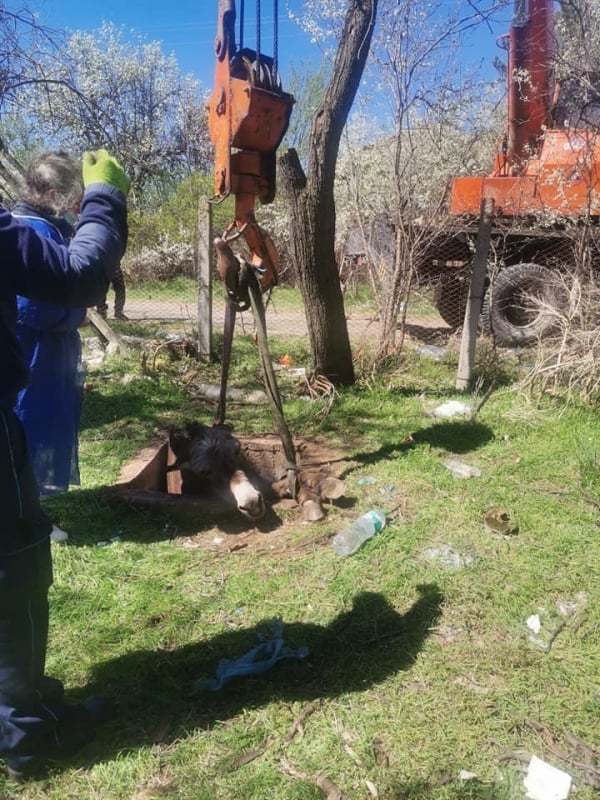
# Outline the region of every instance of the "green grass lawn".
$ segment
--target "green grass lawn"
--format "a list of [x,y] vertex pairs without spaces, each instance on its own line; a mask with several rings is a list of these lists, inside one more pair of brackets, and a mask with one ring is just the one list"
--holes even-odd
[[[308,524],[295,509],[278,511],[279,521],[255,536],[232,513],[169,511],[112,504],[103,487],[115,481],[122,464],[171,425],[194,417],[209,424],[216,410],[193,389],[199,383],[218,383],[218,366],[159,357],[151,370],[135,351],[126,361],[111,360],[89,373],[81,433],[82,486],[46,504],[54,520],[72,535],[67,545],[56,545],[48,672],[63,679],[73,699],[101,690],[113,698],[113,715],[93,744],[45,781],[16,789],[0,783],[0,797],[92,800],[174,798],[194,800],[367,800],[514,800],[525,797],[522,774],[532,754],[573,775],[577,800],[597,798],[599,730],[600,692],[600,542],[600,421],[596,409],[565,407],[556,399],[533,400],[518,389],[519,366],[496,371],[497,386],[473,420],[438,420],[429,414],[449,398],[474,404],[478,398],[454,394],[455,358],[436,363],[408,353],[382,374],[361,376],[355,388],[339,392],[328,411],[327,400],[307,396],[305,379],[279,375],[287,422],[295,436],[320,437],[345,458],[345,496],[328,507],[326,521]],[[220,659],[237,659],[256,646],[274,618],[282,619],[284,641],[290,648],[309,647],[307,658],[283,660],[264,674],[235,679],[216,692],[199,690],[196,681],[213,678]],[[375,506],[391,513],[388,526],[350,558],[336,557],[329,539],[352,518]],[[249,389],[262,387],[254,341],[241,337],[236,341],[230,386]],[[267,405],[230,404],[228,417],[238,434],[274,430]],[[504,514],[519,527],[510,536],[491,533],[483,519]],[[451,457],[481,470],[481,477],[458,479],[442,463]],[[238,529],[239,548],[222,549],[218,537]],[[285,342],[271,341],[273,360],[289,349]],[[526,621],[536,614],[542,626],[536,638]],[[308,362],[299,347],[293,354],[294,367]]]

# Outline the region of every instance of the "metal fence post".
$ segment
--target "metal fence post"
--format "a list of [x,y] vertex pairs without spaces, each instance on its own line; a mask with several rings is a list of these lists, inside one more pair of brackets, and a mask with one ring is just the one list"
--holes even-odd
[[198,350],[199,358],[209,360],[213,358],[212,333],[212,244],[213,237],[212,224],[212,207],[207,196],[201,196],[199,201],[198,216],[197,261],[198,291]]
[[490,243],[494,200],[490,198],[484,198],[481,203],[481,214],[472,271],[470,287],[463,328],[456,382],[456,390],[464,390],[469,388],[472,377],[477,331],[483,298],[485,278],[487,269],[487,260]]

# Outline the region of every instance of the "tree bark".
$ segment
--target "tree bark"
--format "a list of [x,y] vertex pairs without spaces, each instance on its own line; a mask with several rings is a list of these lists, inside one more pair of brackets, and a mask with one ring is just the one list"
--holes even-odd
[[314,372],[325,376],[335,385],[350,385],[354,383],[354,368],[335,251],[335,226],[334,179],[340,139],[361,79],[368,54],[375,22],[378,0],[348,0],[348,8],[331,78],[315,115],[310,133],[308,167],[305,175],[295,150],[289,150],[280,157],[282,184],[291,208],[291,248],[303,297]]

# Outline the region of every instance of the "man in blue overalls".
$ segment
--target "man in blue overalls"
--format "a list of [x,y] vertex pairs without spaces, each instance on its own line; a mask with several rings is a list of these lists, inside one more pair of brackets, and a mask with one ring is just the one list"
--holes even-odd
[[0,206],[0,249],[3,258],[0,273],[0,506],[2,513],[0,532],[0,756],[6,760],[10,776],[19,781],[41,772],[49,760],[67,757],[93,738],[96,724],[104,712],[105,699],[94,696],[81,704],[66,703],[62,682],[44,675],[48,632],[48,590],[53,580],[49,536],[52,526],[40,507],[39,493],[27,448],[23,429],[13,410],[18,392],[28,383],[28,369],[15,335],[17,295],[64,306],[89,307],[101,300],[126,248],[128,178],[116,160],[104,150],[84,154],[83,165],[84,192],[78,229],[69,245],[60,244],[42,236],[24,222],[14,218],[9,211]]

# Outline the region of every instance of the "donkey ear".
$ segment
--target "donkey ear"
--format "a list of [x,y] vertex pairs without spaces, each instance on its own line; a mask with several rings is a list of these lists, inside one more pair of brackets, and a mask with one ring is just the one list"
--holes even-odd
[[187,437],[191,440],[199,440],[204,439],[207,435],[209,428],[202,423],[194,422],[192,423],[188,423],[185,428]]
[[231,456],[236,456],[240,453],[241,449],[241,445],[239,441],[233,437],[228,437],[224,444],[227,453]]

